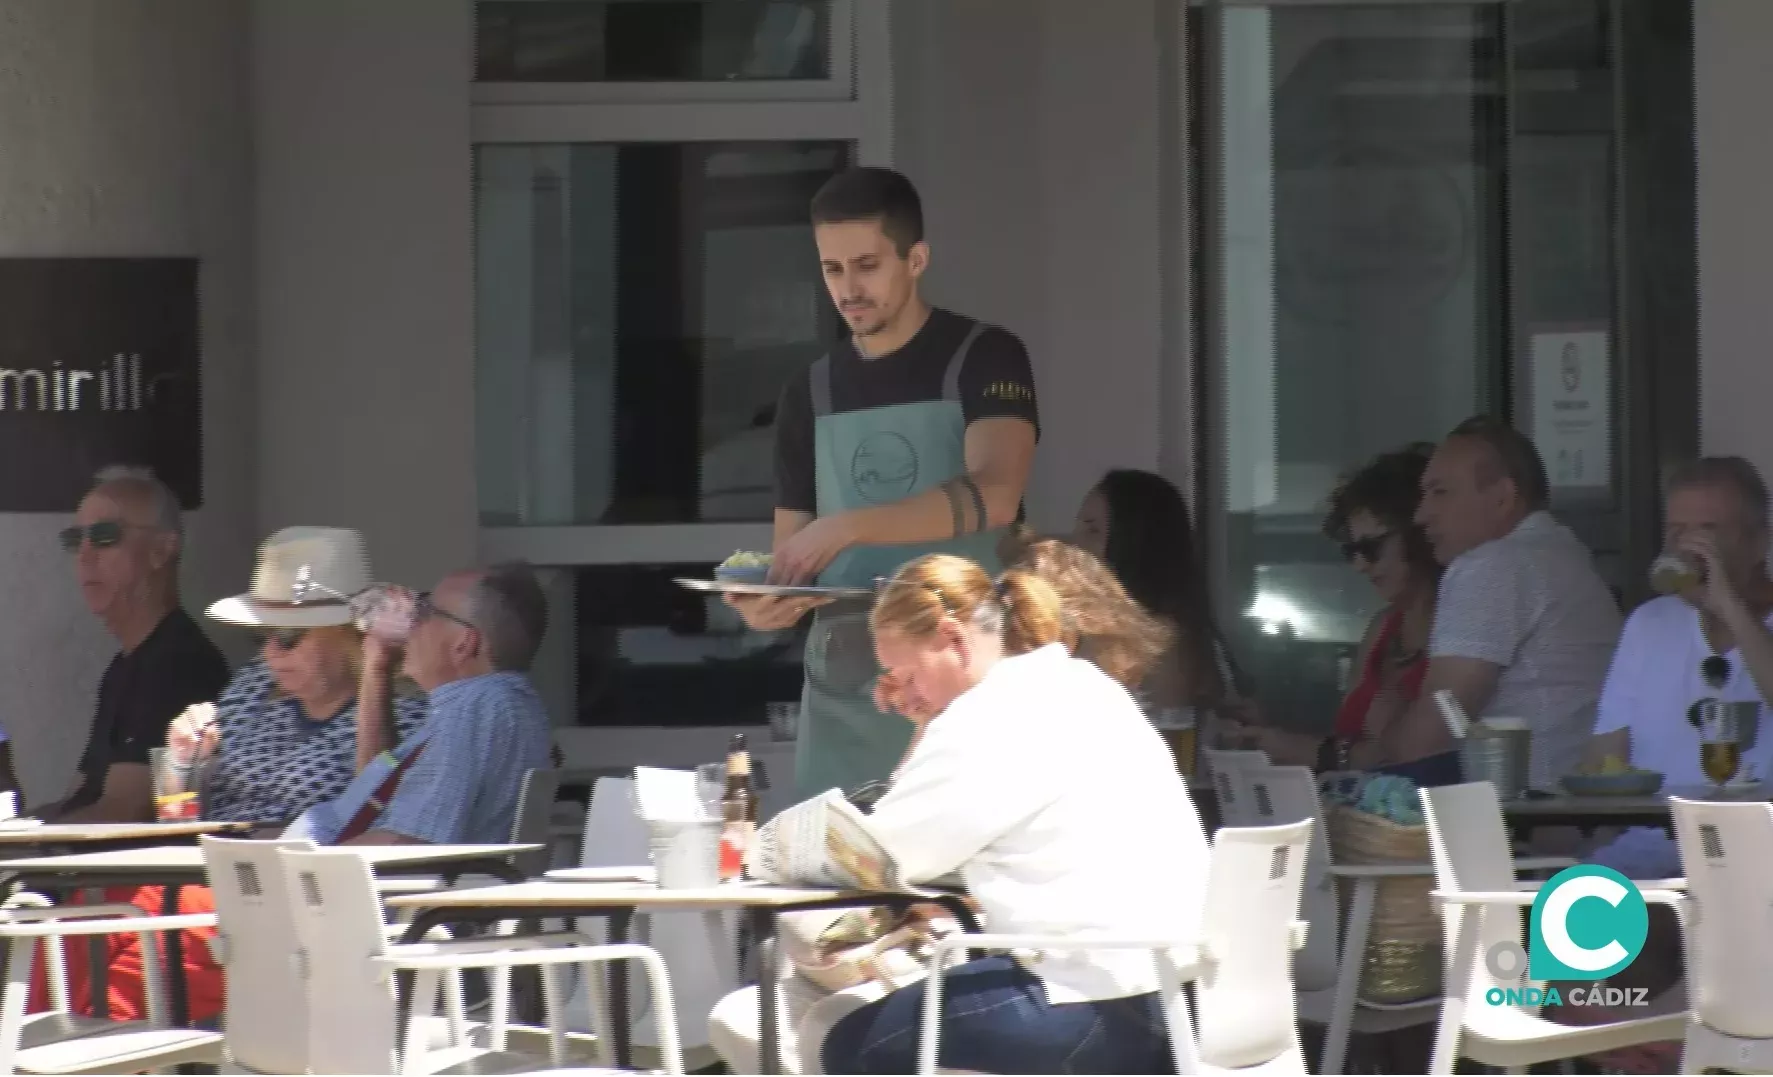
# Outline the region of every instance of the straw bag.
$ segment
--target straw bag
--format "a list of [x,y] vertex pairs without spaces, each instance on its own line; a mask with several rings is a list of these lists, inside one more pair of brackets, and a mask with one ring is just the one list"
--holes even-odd
[[[1394,1004],[1429,998],[1442,993],[1442,922],[1429,896],[1435,880],[1427,875],[1386,879],[1379,882],[1369,938],[1362,962],[1358,995],[1369,1003]],[[1344,804],[1330,805],[1327,826],[1334,862],[1343,866],[1400,863],[1425,864],[1431,861],[1426,826],[1404,826]],[[1351,880],[1340,880],[1342,905],[1345,915],[1351,904]]]

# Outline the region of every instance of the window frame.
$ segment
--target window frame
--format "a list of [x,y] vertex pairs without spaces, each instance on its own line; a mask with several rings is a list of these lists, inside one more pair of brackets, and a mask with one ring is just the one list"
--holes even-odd
[[[666,143],[748,141],[844,141],[852,146],[853,159],[860,165],[890,166],[893,159],[893,86],[891,58],[891,0],[832,0],[833,74],[844,69],[844,99],[830,98],[827,82],[519,84],[474,83],[469,121],[472,145],[555,143]],[[558,567],[720,561],[737,549],[770,549],[773,525],[770,521],[616,525],[603,524],[491,526],[476,522],[483,559],[520,559]]]
[[[827,0],[829,73],[824,79],[768,79],[733,81],[579,82],[508,82],[476,80],[470,84],[472,105],[716,103],[810,101],[849,101],[858,96],[859,22],[871,19],[877,0],[858,8],[856,0]],[[479,2],[522,3],[531,0],[479,0]]]

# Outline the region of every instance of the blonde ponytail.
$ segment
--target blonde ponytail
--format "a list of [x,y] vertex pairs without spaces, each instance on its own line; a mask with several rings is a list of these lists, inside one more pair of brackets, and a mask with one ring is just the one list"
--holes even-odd
[[1002,641],[1005,655],[1024,654],[1054,643],[1064,643],[1069,650],[1076,644],[1067,631],[1067,622],[1062,602],[1056,591],[1044,580],[1029,571],[1013,569],[999,577],[996,587],[999,600],[1004,609]]

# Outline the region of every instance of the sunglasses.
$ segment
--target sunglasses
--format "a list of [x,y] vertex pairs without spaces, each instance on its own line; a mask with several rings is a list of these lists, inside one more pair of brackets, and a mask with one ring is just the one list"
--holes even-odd
[[1385,544],[1395,532],[1387,531],[1381,533],[1347,541],[1341,544],[1341,552],[1346,560],[1352,561],[1358,557],[1370,564],[1375,563],[1382,554]]
[[292,650],[299,646],[310,631],[306,628],[298,628],[284,627],[260,630],[257,634],[261,644],[271,644],[284,651]]
[[59,543],[66,552],[78,552],[84,541],[97,549],[113,548],[121,543],[127,530],[131,528],[146,529],[140,525],[134,525],[114,520],[102,520],[85,526],[75,525],[64,528],[58,534]]
[[466,619],[436,605],[431,592],[422,592],[416,596],[413,607],[413,622],[415,626],[433,617],[440,617],[463,627],[479,631],[478,626]]

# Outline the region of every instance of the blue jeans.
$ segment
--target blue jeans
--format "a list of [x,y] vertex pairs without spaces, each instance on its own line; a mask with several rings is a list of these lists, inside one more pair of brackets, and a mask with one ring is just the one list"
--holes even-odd
[[[938,1061],[943,1068],[1017,1074],[1145,1074],[1175,1071],[1158,993],[1097,1002],[1050,1004],[1044,983],[1010,957],[990,957],[962,964],[944,976]],[[823,1043],[821,1059],[828,1074],[902,1074],[915,1073],[925,992],[922,982],[898,990],[840,1019]]]

